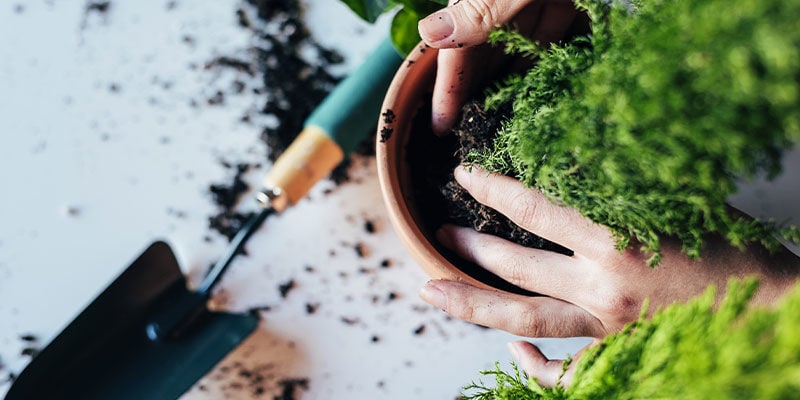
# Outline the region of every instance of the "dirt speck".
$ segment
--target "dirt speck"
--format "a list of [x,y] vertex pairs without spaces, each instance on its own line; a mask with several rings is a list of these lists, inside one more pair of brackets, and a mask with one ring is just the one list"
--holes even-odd
[[64,206],[62,210],[62,214],[67,217],[75,218],[80,216],[82,212],[82,210],[79,206],[73,205],[66,205],[68,206]]
[[364,224],[364,229],[367,233],[372,234],[373,234],[376,232],[376,228],[374,222],[370,220],[366,220]]
[[281,297],[285,299],[288,295],[290,291],[296,288],[296,283],[293,278],[281,284],[278,287],[279,292]]
[[359,258],[366,258],[368,255],[369,251],[367,247],[364,243],[358,243],[353,247],[356,253]]
[[111,6],[111,1],[105,1],[91,0],[86,3],[85,9],[86,13],[94,12],[102,14],[106,13],[110,10]]
[[319,308],[320,307],[320,303],[306,303],[305,306],[306,313],[309,315],[315,314]]
[[280,395],[275,397],[274,400],[297,400],[299,391],[305,391],[309,389],[309,378],[294,378],[292,379],[285,379],[278,382],[278,383],[282,389]]
[[344,316],[340,318],[341,322],[347,325],[352,326],[360,323],[361,322],[359,318],[355,317],[344,317]]
[[38,341],[38,337],[32,334],[22,334],[18,337],[24,342],[36,342]]

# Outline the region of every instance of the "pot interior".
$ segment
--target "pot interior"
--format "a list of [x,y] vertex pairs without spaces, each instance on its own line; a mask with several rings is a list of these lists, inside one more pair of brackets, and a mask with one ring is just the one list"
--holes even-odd
[[383,194],[390,212],[390,218],[401,239],[423,269],[433,278],[453,279],[480,286],[528,295],[532,293],[515,286],[479,266],[460,257],[440,244],[435,237],[435,231],[445,223],[449,207],[442,196],[435,195],[436,188],[426,183],[426,177],[432,174],[451,174],[458,163],[453,150],[457,141],[453,135],[437,136],[431,131],[431,97],[435,67],[436,50],[419,46],[400,68],[387,94],[379,123],[377,152],[379,173]]

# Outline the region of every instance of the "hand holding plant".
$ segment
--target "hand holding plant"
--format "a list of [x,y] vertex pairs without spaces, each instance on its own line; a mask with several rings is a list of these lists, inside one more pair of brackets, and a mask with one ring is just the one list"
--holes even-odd
[[[509,105],[514,112],[488,150],[473,152],[467,161],[493,171],[457,169],[456,178],[478,201],[503,213],[525,229],[570,248],[575,254],[568,256],[527,248],[464,228],[445,226],[436,234],[441,244],[518,286],[543,295],[530,297],[480,289],[455,282],[431,281],[422,290],[423,299],[462,319],[529,337],[588,336],[599,338],[624,329],[584,355],[581,364],[599,366],[589,377],[578,368],[575,388],[602,385],[621,390],[636,386],[618,383],[630,378],[655,393],[674,393],[670,374],[689,370],[692,377],[721,376],[719,367],[731,367],[727,376],[748,380],[770,365],[784,368],[787,360],[773,359],[772,342],[759,340],[760,352],[751,352],[753,340],[723,337],[718,328],[704,350],[730,346],[735,350],[718,354],[718,365],[710,366],[708,356],[696,356],[698,338],[667,340],[655,334],[651,350],[658,356],[636,365],[638,339],[626,340],[628,334],[648,336],[635,322],[646,304],[649,311],[700,295],[710,284],[721,288],[732,277],[757,276],[761,283],[753,301],[770,305],[799,280],[800,259],[779,245],[778,237],[800,244],[800,228],[775,221],[751,219],[731,209],[726,202],[741,181],[779,174],[782,153],[800,141],[800,31],[796,30],[800,3],[790,0],[737,0],[734,5],[725,0],[574,1],[591,19],[591,34],[548,45],[544,44],[572,33],[584,15],[564,6],[570,3],[540,1],[460,0],[420,22],[419,30],[428,45],[440,48],[431,122],[436,133],[447,132],[475,84],[498,66],[496,57],[517,61],[480,45],[498,23],[512,28],[491,33],[490,39],[506,45],[506,52],[536,62],[535,67],[509,79],[486,100],[489,109]],[[547,360],[534,346],[521,341],[510,347],[524,369],[542,384],[556,384],[563,371],[560,360]],[[717,297],[711,290],[704,298],[708,309],[699,311],[690,302],[681,318],[664,312],[656,324],[678,339],[693,329],[701,336],[713,331],[691,325],[699,314],[712,312]],[[798,325],[796,295],[784,314],[792,318],[774,326],[774,332],[795,332]],[[743,355],[743,366],[729,362],[732,354]],[[760,380],[746,387],[772,389]],[[755,288],[735,306],[739,312]],[[606,352],[608,340],[618,343],[613,352]],[[565,398],[563,388],[555,388],[555,398]],[[600,395],[577,398],[618,398]],[[721,319],[730,316],[723,305]],[[645,366],[638,376],[629,372]]]
[[[436,234],[439,240],[458,254],[520,287],[544,295],[532,297],[476,288],[465,284],[441,280],[428,282],[421,293],[423,299],[458,318],[528,337],[559,337],[586,336],[600,338],[620,330],[624,325],[637,319],[647,300],[651,310],[690,299],[702,293],[711,283],[723,289],[730,277],[758,276],[761,283],[754,297],[756,303],[771,304],[800,277],[800,258],[785,250],[771,255],[762,246],[754,245],[742,252],[719,238],[707,238],[701,259],[691,259],[682,252],[679,242],[668,241],[663,244],[663,264],[656,268],[647,267],[645,255],[636,249],[616,250],[613,236],[608,229],[591,221],[572,208],[553,204],[537,190],[528,188],[513,178],[490,174],[475,166],[470,172],[460,166],[456,171],[456,179],[478,201],[501,212],[521,227],[574,250],[573,256],[524,247],[490,235],[478,233],[468,228],[445,226]],[[561,362],[549,362],[531,343],[519,342],[511,346],[525,372],[545,383],[554,382],[561,372]]]
[[473,91],[485,85],[488,76],[495,76],[503,64],[511,64],[514,59],[504,54],[501,49],[485,44],[490,32],[500,25],[510,24],[516,26],[521,33],[544,45],[559,40],[572,31],[586,27],[588,22],[569,0],[541,0],[537,1],[501,0],[459,0],[449,6],[430,15],[419,22],[420,36],[427,45],[438,49],[437,72],[433,95],[432,126],[435,133],[443,135],[454,125],[460,109],[469,98],[474,95]]

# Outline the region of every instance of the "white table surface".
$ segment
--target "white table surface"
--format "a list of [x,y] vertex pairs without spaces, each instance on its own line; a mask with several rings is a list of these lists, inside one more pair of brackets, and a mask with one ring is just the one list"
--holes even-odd
[[[174,247],[182,267],[194,283],[207,265],[223,252],[226,241],[215,233],[207,244],[207,217],[217,212],[207,190],[210,183],[227,182],[231,175],[218,160],[264,162],[266,149],[259,139],[260,125],[240,123],[238,117],[264,100],[255,94],[227,95],[223,106],[208,106],[203,102],[217,90],[226,91],[237,74],[197,68],[218,55],[241,55],[252,37],[236,25],[237,2],[178,0],[170,11],[166,0],[114,1],[105,16],[94,13],[85,18],[83,1],[16,1],[0,3],[0,306],[0,358],[7,371],[19,372],[30,359],[21,355],[23,333],[38,336],[40,347],[50,340],[154,239],[164,238]],[[271,217],[249,244],[250,257],[238,259],[226,276],[216,299],[222,309],[243,310],[260,305],[272,305],[256,333],[220,364],[276,365],[276,376],[264,385],[267,392],[258,397],[249,389],[236,389],[237,375],[213,372],[185,398],[273,398],[279,378],[308,377],[310,389],[300,392],[302,399],[453,399],[481,370],[511,359],[504,346],[514,336],[453,320],[417,299],[417,290],[427,279],[406,253],[389,225],[377,185],[374,158],[358,159],[350,173],[357,178],[324,195],[331,182],[320,183],[308,198],[282,215]],[[389,29],[385,19],[374,27],[360,21],[336,0],[318,0],[309,2],[306,14],[316,40],[345,54],[348,63],[335,72],[343,73],[357,65]],[[576,344],[542,340],[552,356],[576,351]],[[276,286],[292,278],[298,286],[282,300]],[[244,176],[255,187],[268,165]],[[365,258],[359,258],[352,246],[362,242],[368,251]],[[306,314],[305,303],[320,303],[317,313]],[[363,227],[367,220],[375,222],[376,234],[368,234]],[[390,269],[378,267],[383,259],[393,260]],[[186,34],[195,39],[192,47],[181,41]],[[342,317],[359,320],[351,325],[342,322]],[[420,325],[427,327],[420,336],[413,333]],[[0,397],[10,385],[0,382]],[[193,98],[201,104],[197,109],[188,105]],[[247,199],[241,207],[255,208]]]
[[[258,123],[242,124],[238,117],[264,100],[255,94],[228,95],[223,106],[207,106],[202,101],[241,75],[197,68],[216,56],[241,54],[253,38],[236,24],[237,2],[164,0],[114,1],[107,15],[84,15],[84,1],[15,0],[0,3],[0,225],[0,360],[7,371],[19,372],[30,359],[22,354],[21,334],[34,334],[40,347],[50,340],[152,241],[165,238],[172,245],[185,272],[195,284],[207,265],[222,253],[227,241],[214,233],[209,244],[207,218],[217,212],[207,190],[209,184],[227,182],[231,175],[218,160],[264,162],[265,154]],[[504,345],[516,337],[451,319],[417,299],[417,290],[427,279],[406,253],[389,225],[378,189],[374,159],[358,158],[350,173],[356,178],[325,195],[332,183],[320,183],[306,200],[281,215],[271,217],[248,245],[250,256],[237,261],[226,276],[215,299],[220,308],[238,311],[261,305],[271,306],[258,330],[220,365],[274,366],[276,373],[260,396],[235,384],[243,382],[234,374],[222,375],[219,367],[184,397],[190,399],[235,398],[272,398],[281,378],[309,378],[309,387],[299,399],[454,399],[464,385],[479,377],[477,371],[511,360]],[[360,21],[336,0],[308,1],[306,17],[318,42],[342,51],[348,62],[337,72],[346,72],[359,63],[389,28],[385,19],[373,27]],[[798,181],[785,176],[775,183],[755,182],[733,201],[751,212],[797,221]],[[575,352],[586,340],[536,340],[550,357]],[[298,286],[282,300],[276,286],[292,278]],[[795,152],[787,157],[787,170],[800,171],[800,159]],[[244,176],[255,187],[267,165]],[[360,259],[353,247],[362,242],[368,253]],[[317,313],[306,314],[306,303],[320,303]],[[364,231],[368,219],[377,226],[374,235]],[[192,47],[181,41],[186,34],[195,39]],[[384,258],[393,261],[390,268],[378,267]],[[244,209],[256,207],[249,201],[241,202]],[[358,320],[353,324],[342,323],[342,317]],[[201,107],[190,107],[191,99],[199,100]],[[420,325],[426,326],[423,334],[413,334]],[[0,382],[0,396],[10,385]]]

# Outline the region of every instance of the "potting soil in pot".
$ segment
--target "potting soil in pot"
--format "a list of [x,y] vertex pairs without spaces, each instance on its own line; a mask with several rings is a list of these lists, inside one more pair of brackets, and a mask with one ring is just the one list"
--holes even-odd
[[557,244],[544,239],[521,228],[500,213],[479,203],[455,181],[453,172],[456,166],[465,162],[471,150],[482,150],[489,147],[510,110],[485,112],[480,101],[472,101],[464,106],[458,122],[449,135],[438,137],[427,128],[430,120],[430,105],[423,105],[414,122],[415,131],[409,140],[407,156],[413,182],[422,182],[415,187],[414,195],[422,227],[431,243],[462,271],[482,282],[494,287],[519,293],[529,293],[514,286],[478,266],[460,258],[439,244],[434,237],[435,231],[444,224],[451,224],[473,228],[479,232],[494,235],[527,247],[548,250],[570,255],[571,251]]

